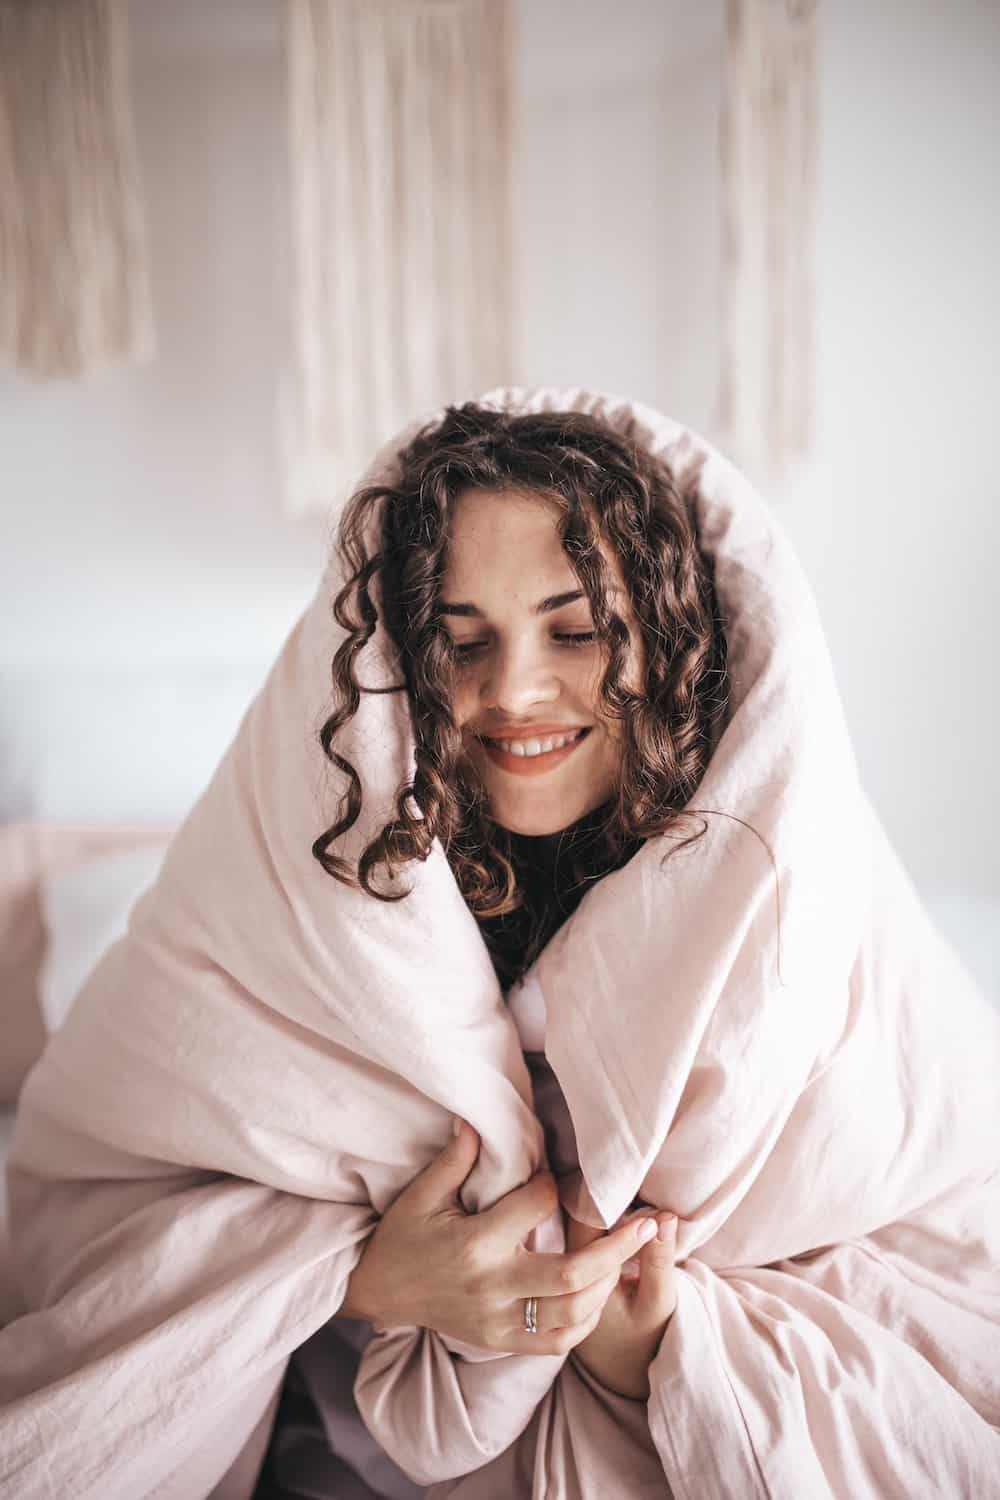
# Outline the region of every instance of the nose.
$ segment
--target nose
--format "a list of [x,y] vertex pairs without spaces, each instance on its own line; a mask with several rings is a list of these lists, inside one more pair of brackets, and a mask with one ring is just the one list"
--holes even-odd
[[510,642],[496,646],[480,685],[480,698],[483,707],[495,709],[512,718],[527,715],[537,706],[554,703],[559,697],[563,687],[553,671],[551,661],[530,642]]

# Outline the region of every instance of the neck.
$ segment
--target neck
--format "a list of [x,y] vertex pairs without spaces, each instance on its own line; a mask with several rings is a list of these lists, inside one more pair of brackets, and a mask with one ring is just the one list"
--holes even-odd
[[479,919],[498,973],[505,988],[522,976],[541,948],[575,910],[595,879],[626,862],[641,841],[637,842],[609,867],[600,851],[600,835],[610,813],[606,803],[567,828],[551,834],[535,836],[517,834],[497,828],[496,833],[511,860],[521,898],[520,906],[498,918]]
[[563,855],[577,849],[594,837],[607,822],[610,804],[606,803],[588,813],[566,828],[545,835],[527,835],[508,832],[507,836],[513,853],[539,862],[554,863]]

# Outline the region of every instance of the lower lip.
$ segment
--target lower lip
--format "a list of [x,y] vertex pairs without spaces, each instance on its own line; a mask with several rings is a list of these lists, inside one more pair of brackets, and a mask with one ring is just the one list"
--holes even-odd
[[573,742],[556,749],[534,756],[522,756],[491,746],[484,741],[480,741],[485,754],[494,765],[505,771],[518,776],[535,776],[543,774],[559,766],[589,738],[589,731]]

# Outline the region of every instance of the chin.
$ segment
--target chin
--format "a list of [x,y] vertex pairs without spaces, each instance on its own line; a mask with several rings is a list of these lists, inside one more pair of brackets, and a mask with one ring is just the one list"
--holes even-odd
[[481,752],[470,757],[471,765],[484,792],[492,821],[512,834],[528,837],[544,837],[562,833],[605,804],[612,795],[620,772],[619,757],[611,758],[598,747],[598,754],[580,766],[556,768],[544,775],[536,777],[513,776],[493,766]]
[[528,837],[541,837],[561,832],[577,819],[566,822],[562,817],[545,820],[521,818],[492,814],[494,822],[500,827],[513,834]]
[[602,804],[609,794],[605,792],[598,796],[582,799],[577,803],[562,801],[557,805],[532,807],[516,804],[513,799],[490,799],[490,815],[496,824],[511,833],[527,837],[542,837],[559,833],[571,827]]

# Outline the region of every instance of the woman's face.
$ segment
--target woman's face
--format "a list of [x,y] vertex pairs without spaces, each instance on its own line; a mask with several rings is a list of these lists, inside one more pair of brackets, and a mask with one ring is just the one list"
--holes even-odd
[[[589,603],[564,551],[557,530],[559,513],[553,502],[538,494],[469,490],[456,500],[440,606],[444,623],[456,647],[455,716],[487,793],[491,816],[501,826],[523,835],[545,835],[563,830],[607,800],[617,784],[622,760],[621,724],[603,713],[599,689],[605,658],[595,638]],[[604,543],[601,548],[617,590],[612,605],[628,626],[633,643],[624,681],[637,690],[642,684],[643,651],[618,560]]]

